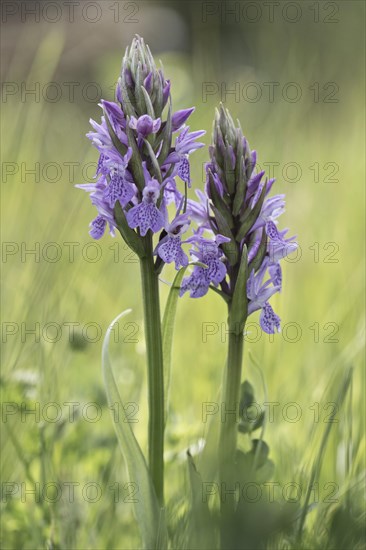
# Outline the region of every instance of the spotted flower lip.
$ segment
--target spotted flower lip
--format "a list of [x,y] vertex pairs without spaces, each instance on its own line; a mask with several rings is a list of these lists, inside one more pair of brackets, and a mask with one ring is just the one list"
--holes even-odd
[[201,267],[196,266],[193,271],[191,275],[183,280],[180,291],[180,296],[182,296],[187,292],[189,292],[191,298],[199,298],[205,296],[209,290],[210,282],[207,275],[207,270]]
[[126,217],[129,227],[133,229],[139,228],[141,236],[145,236],[150,229],[154,234],[159,231],[164,227],[165,219],[165,204],[163,200],[159,208],[157,204],[161,191],[161,187],[156,179],[151,179],[146,185],[143,191],[143,197],[141,202],[126,212]]
[[93,238],[97,240],[101,238],[104,234],[107,223],[106,219],[103,216],[99,215],[90,223],[91,230],[90,228],[90,234]]
[[159,256],[165,263],[170,263],[175,262],[175,267],[177,270],[188,265],[189,262],[187,254],[183,251],[182,244],[187,241],[182,241],[182,236],[188,229],[191,222],[188,213],[178,214],[171,223],[166,223],[165,226],[166,235],[161,239],[155,249],[154,254]]
[[110,182],[104,193],[104,198],[111,208],[113,208],[118,200],[123,208],[128,204],[135,195],[135,190],[132,184],[127,181],[116,171],[116,172],[112,174]]
[[181,237],[180,235],[167,235],[160,241],[155,250],[155,253],[166,263],[175,263],[175,267],[178,271],[182,267],[186,267],[189,262],[187,254],[183,251]]
[[268,334],[272,334],[276,332],[281,332],[280,321],[281,321],[279,316],[275,314],[269,302],[265,302],[262,308],[260,316],[260,325],[264,332]]

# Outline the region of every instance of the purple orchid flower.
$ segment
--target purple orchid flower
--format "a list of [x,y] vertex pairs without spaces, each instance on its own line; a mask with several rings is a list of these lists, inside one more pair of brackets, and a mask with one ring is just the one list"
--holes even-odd
[[[94,146],[98,149],[100,153],[106,153],[116,151],[106,122],[105,116],[101,116],[101,124],[99,124],[92,119],[90,119],[90,123],[95,131],[87,133],[87,137],[91,140]],[[125,132],[126,124],[123,112],[117,104],[103,100],[99,105],[103,109],[107,116],[114,132],[123,145],[128,146],[128,140]]]
[[[235,126],[229,112],[222,106],[216,113],[213,135],[213,143],[209,148],[210,160],[206,165],[206,181],[205,192],[197,193],[199,201],[188,199],[188,210],[192,220],[197,222],[196,236],[222,233],[234,245],[229,248],[223,242],[219,246],[223,255],[220,259],[226,272],[220,282],[221,290],[230,304],[236,299],[235,318],[231,317],[231,323],[236,321],[244,327],[247,315],[239,315],[238,299],[235,290],[244,250],[248,251],[247,263],[251,270],[247,282],[248,315],[261,309],[260,323],[264,331],[271,333],[279,329],[280,319],[273,311],[268,301],[272,295],[281,290],[282,284],[282,271],[279,261],[297,249],[296,237],[285,238],[286,231],[279,231],[276,226],[278,217],[284,212],[285,203],[283,195],[268,197],[274,183],[274,179],[264,180],[264,171],[256,172],[257,153],[250,150],[249,145],[239,126]],[[182,294],[189,289],[195,297],[205,294],[210,283],[208,274],[209,270],[195,268],[189,279],[184,280]],[[185,153],[185,148],[190,136],[184,130],[179,138],[184,145],[175,147],[178,152]],[[202,256],[193,251],[193,256],[206,263]],[[233,254],[228,257],[231,249]]]
[[[98,209],[98,215],[90,224],[91,229],[89,233],[94,239],[100,239],[103,235],[105,231],[107,222],[109,224],[111,236],[115,236],[115,229],[116,225],[114,219],[113,210],[105,199],[105,193],[108,188],[107,178],[103,174],[96,183],[80,184],[76,185],[76,187],[90,193],[90,197],[92,204]],[[106,223],[102,222],[103,219]]]
[[[132,154],[132,150],[130,147],[124,157],[123,156],[122,162],[117,162],[113,158],[107,158],[103,163],[109,168],[110,182],[104,193],[104,198],[108,205],[113,209],[118,199],[122,207],[125,207],[135,195],[136,191],[134,184],[129,181],[128,182],[127,167]],[[120,161],[120,156],[118,160]]]
[[166,204],[167,205],[174,203],[178,211],[182,201],[183,195],[179,190],[176,183],[175,178],[171,177],[164,180],[164,196]]
[[198,223],[200,228],[206,229],[210,230],[209,215],[209,199],[205,192],[204,192],[196,188],[195,192],[199,200],[200,201],[195,201],[191,199],[188,199],[187,204],[187,208],[191,216],[192,220]]
[[154,233],[158,232],[164,227],[165,221],[165,203],[163,199],[159,208],[157,204],[161,191],[161,187],[157,180],[150,177],[149,181],[146,184],[142,194],[143,196],[141,202],[127,211],[126,216],[127,221],[130,228],[134,229],[138,227],[142,236],[146,235],[149,229]]
[[272,334],[276,332],[281,332],[280,323],[281,321],[279,316],[275,314],[275,313],[271,305],[266,301],[262,307],[260,318],[260,325],[264,332],[268,334]]
[[191,242],[197,247],[191,250],[191,254],[199,261],[206,265],[207,267],[195,266],[191,275],[183,280],[180,292],[181,297],[185,292],[190,291],[190,297],[197,298],[204,296],[208,291],[210,284],[217,286],[225,278],[227,271],[226,265],[222,262],[223,254],[220,245],[231,240],[221,235],[216,235],[214,240],[206,239],[196,234],[186,241]]
[[278,272],[278,268],[272,271],[270,278],[264,283],[262,283],[267,271],[268,263],[269,262],[265,261],[256,275],[253,269],[247,281],[248,315],[258,310],[261,310],[260,321],[260,326],[266,333],[271,334],[280,330],[280,319],[274,312],[268,301],[270,297],[281,290],[282,278],[281,272]]
[[178,175],[190,188],[191,182],[190,171],[189,156],[192,152],[204,146],[204,143],[194,141],[205,134],[205,131],[189,132],[189,126],[184,126],[180,129],[180,133],[176,138],[174,151],[169,154],[163,165],[176,164],[176,168],[173,175]]
[[166,263],[175,262],[175,267],[177,270],[188,265],[188,257],[183,250],[181,237],[188,229],[190,222],[189,216],[186,212],[185,214],[178,214],[171,224],[166,224],[165,228],[167,235],[160,241],[155,249],[154,254],[156,254]]
[[288,230],[286,229],[280,232],[278,230],[274,222],[270,221],[266,223],[266,232],[269,238],[267,250],[270,264],[276,264],[282,259],[294,252],[298,249],[298,245],[296,241],[295,243],[296,235],[286,240],[284,237]]

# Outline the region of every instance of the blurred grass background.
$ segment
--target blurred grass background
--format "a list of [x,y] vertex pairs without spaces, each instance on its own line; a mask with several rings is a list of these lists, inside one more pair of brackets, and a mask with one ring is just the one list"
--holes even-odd
[[[297,235],[302,255],[285,263],[283,293],[275,298],[275,307],[288,331],[271,339],[264,335],[256,342],[254,327],[246,347],[244,376],[255,385],[258,403],[278,402],[273,422],[267,422],[266,435],[276,467],[274,479],[282,484],[298,480],[301,472],[309,472],[331,409],[324,408],[332,401],[348,367],[354,367],[352,392],[334,425],[320,475],[320,503],[307,522],[312,549],[322,540],[316,526],[326,508],[324,484],[337,483],[337,499],[351,484],[358,491],[364,459],[364,375],[362,357],[364,334],[364,75],[364,4],[355,1],[324,3],[301,2],[301,19],[292,23],[285,19],[282,2],[271,22],[263,2],[257,22],[252,12],[241,11],[237,21],[214,3],[178,2],[120,3],[119,22],[113,20],[112,2],[98,2],[103,14],[99,22],[85,21],[78,12],[72,24],[65,13],[56,24],[42,17],[37,24],[29,15],[23,23],[20,14],[8,17],[2,33],[2,237],[3,243],[2,346],[2,402],[40,404],[41,423],[31,415],[3,415],[1,481],[18,483],[19,491],[11,498],[3,496],[2,548],[137,548],[139,541],[130,503],[117,498],[112,484],[127,482],[104,395],[100,367],[101,337],[95,343],[92,326],[86,340],[81,330],[89,323],[97,323],[103,334],[111,320],[126,307],[134,309],[127,324],[120,325],[120,340],[112,346],[115,370],[125,400],[138,403],[136,434],[145,446],[146,418],[146,387],[138,265],[119,239],[103,238],[95,250],[89,245],[88,224],[95,214],[86,196],[72,185],[86,182],[94,170],[85,166],[98,160],[86,137],[89,118],[99,119],[100,113],[90,82],[98,83],[105,99],[111,99],[123,52],[135,33],[142,35],[172,81],[173,107],[197,106],[190,127],[208,131],[205,140],[209,145],[214,108],[221,99],[240,122],[252,148],[258,151],[258,163],[275,162],[276,193],[286,193],[287,210],[281,222]],[[202,420],[202,403],[217,400],[225,358],[225,306],[215,294],[196,301],[184,298],[179,304],[175,337],[170,419],[167,429],[167,495],[171,497],[183,491],[185,450],[203,438],[207,427]],[[29,488],[35,483],[56,482],[64,488],[61,500],[36,505],[32,494],[21,500],[20,483]],[[87,502],[77,487],[71,504],[64,482],[98,483],[104,491],[97,503]],[[206,84],[255,93],[244,86],[253,81],[263,94],[257,102],[218,91],[204,98]],[[206,147],[192,157],[193,187],[203,188],[203,165],[208,155]],[[52,424],[41,407],[52,401],[62,405],[62,419]],[[296,402],[303,412],[298,422],[285,421],[282,413],[289,402]],[[96,422],[86,420],[83,405],[94,402],[102,408],[102,418]],[[291,81],[303,94],[297,103],[284,99],[282,92]],[[57,83],[63,92],[56,102],[41,96],[51,81]],[[21,96],[22,82],[30,89],[38,82],[40,86],[39,102],[31,95]],[[56,251],[47,246],[57,242],[62,257],[56,262],[46,261]],[[78,413],[69,422],[67,402],[79,403]],[[30,250],[39,245],[40,257],[22,255],[22,246]],[[76,323],[74,343],[70,343],[67,323]],[[286,173],[286,163],[297,163],[302,173],[298,179],[291,166]],[[39,323],[40,338],[23,332]],[[40,162],[40,180],[23,170],[32,170]],[[274,100],[269,102],[268,82],[275,82]],[[319,422],[314,423],[314,403],[319,403]],[[167,269],[162,278],[172,282],[174,271]],[[49,322],[57,325],[45,336],[41,334]],[[67,83],[78,83],[72,100]],[[205,323],[216,333],[204,339]],[[314,100],[314,83],[319,83],[319,102]],[[102,255],[98,261],[89,261],[96,249]],[[76,243],[74,259],[70,259],[70,243]],[[162,283],[163,303],[170,287]],[[58,326],[62,329],[60,340],[53,342]],[[220,11],[203,17],[211,6]],[[47,168],[48,163],[58,163],[59,169]],[[70,163],[75,163],[75,171],[70,178]],[[266,392],[256,365],[265,378]]]

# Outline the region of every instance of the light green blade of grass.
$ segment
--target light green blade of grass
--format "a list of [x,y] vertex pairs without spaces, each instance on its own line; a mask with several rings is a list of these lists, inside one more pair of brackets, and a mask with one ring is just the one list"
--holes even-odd
[[[138,488],[138,496],[134,508],[144,547],[146,550],[167,548],[167,536],[163,510],[160,509],[144,456],[128,421],[116,420],[112,414],[114,425],[120,448],[125,460],[131,481],[136,483]],[[121,411],[125,410],[123,402],[116,384],[108,353],[111,332],[115,323],[132,311],[124,310],[109,326],[103,342],[102,353],[102,366],[104,382],[107,394],[108,403],[110,407],[117,405]]]
[[[313,464],[306,493],[298,528],[297,537],[300,542],[308,511],[310,499],[314,484],[320,473],[324,456],[331,430],[333,426],[333,422],[329,421],[326,426],[321,441],[317,456]],[[353,374],[353,370],[351,367],[347,372],[340,388],[335,402],[337,406],[332,413],[331,418],[334,419],[336,413],[342,406],[350,386]]]

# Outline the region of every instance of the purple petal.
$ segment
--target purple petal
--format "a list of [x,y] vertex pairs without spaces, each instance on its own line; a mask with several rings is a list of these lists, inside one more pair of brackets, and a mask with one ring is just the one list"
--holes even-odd
[[91,229],[90,229],[89,233],[91,237],[97,240],[101,238],[104,234],[107,222],[102,216],[98,215],[90,224]]
[[178,167],[178,176],[190,187],[191,182],[190,175],[190,166],[188,158],[186,156],[182,158],[180,163]]
[[163,89],[163,106],[165,106],[168,100],[170,95],[170,91],[171,85],[170,80],[167,80],[165,85]]
[[147,92],[150,94],[152,90],[153,84],[153,74],[151,71],[147,76],[144,81],[144,86]]
[[225,277],[227,270],[225,265],[220,260],[216,259],[214,260],[213,260],[208,263],[207,274],[208,278],[216,285],[218,285]]
[[170,236],[167,236],[160,242],[156,248],[156,252],[165,263],[170,263],[174,261],[176,269],[178,269],[183,266],[188,266],[188,258],[182,249],[181,244],[181,239],[179,235],[174,237]]
[[203,268],[196,268],[193,272],[189,277],[184,279],[181,288],[180,292],[180,296],[183,296],[184,293],[188,291],[190,292],[190,297],[195,298],[199,298],[207,294],[209,287],[209,281],[208,281]]
[[281,237],[280,236],[277,228],[274,222],[272,221],[268,221],[266,224],[266,232],[269,238],[274,241],[281,241]]
[[195,109],[193,106],[192,108],[180,110],[173,114],[172,119],[172,128],[173,132],[177,130],[184,124]]
[[263,306],[260,318],[260,325],[264,332],[268,334],[274,334],[276,331],[280,333],[280,317],[276,315],[271,306],[267,301]]
[[103,197],[111,208],[115,208],[114,207],[118,199],[123,207],[130,201],[135,194],[134,188],[131,183],[127,182],[123,177],[116,173],[112,175],[110,183],[106,189],[105,189]]
[[273,285],[281,288],[282,284],[282,269],[280,263],[277,263],[269,266],[268,269]]
[[160,210],[156,206],[153,202],[147,202],[143,201],[129,210],[126,215],[128,224],[132,229],[139,227],[141,235],[145,236],[148,230],[151,229],[155,233],[162,229],[164,225],[164,216]]

